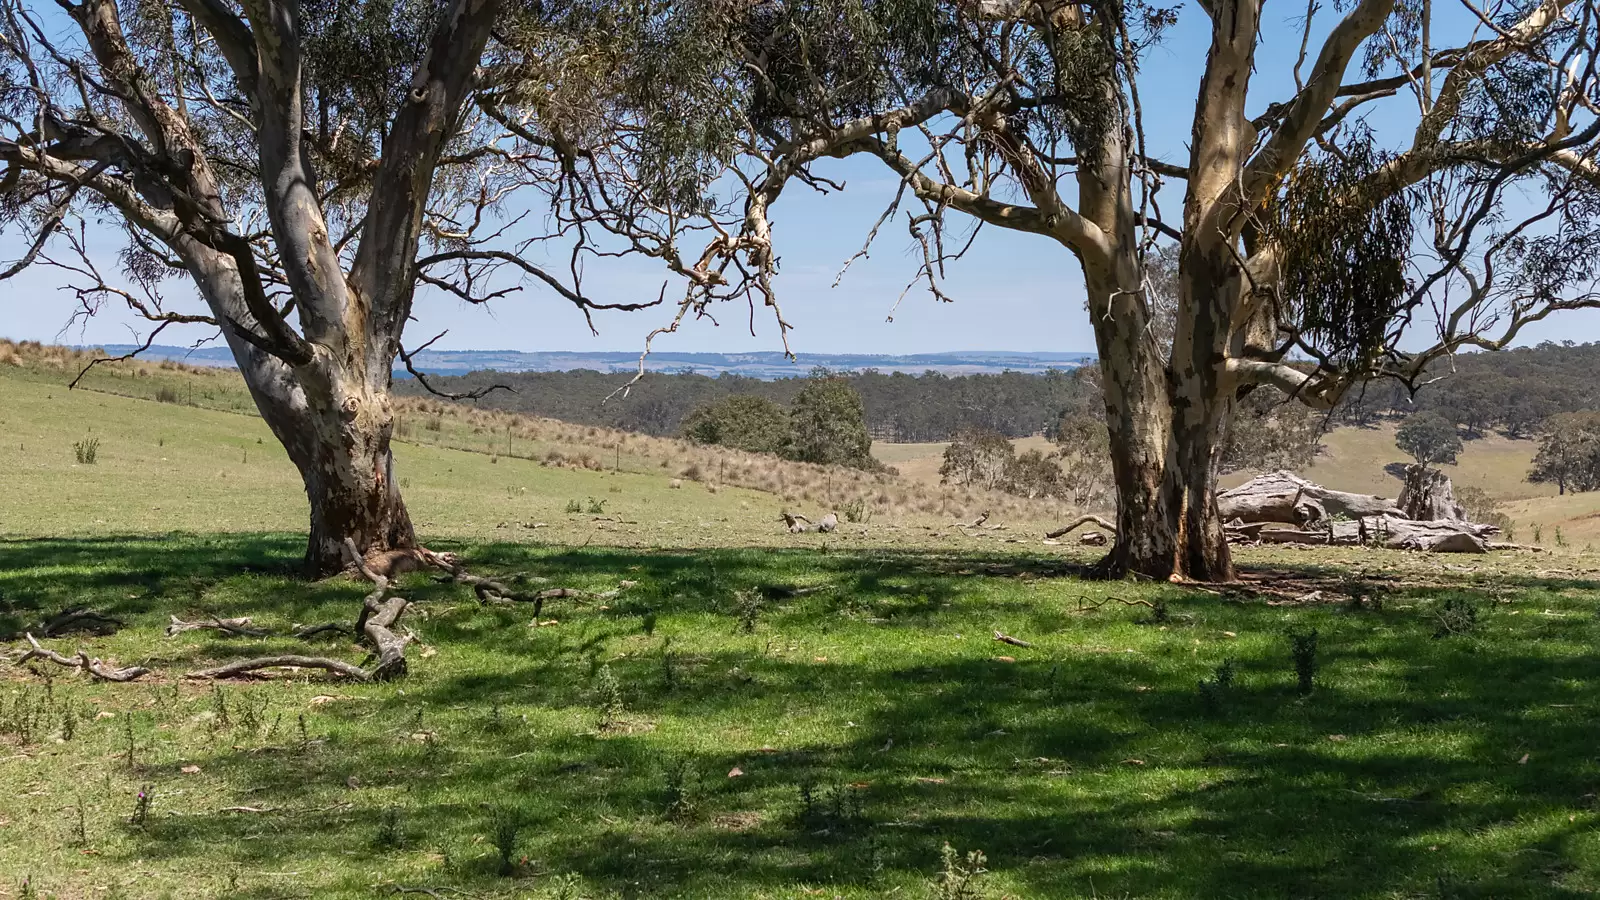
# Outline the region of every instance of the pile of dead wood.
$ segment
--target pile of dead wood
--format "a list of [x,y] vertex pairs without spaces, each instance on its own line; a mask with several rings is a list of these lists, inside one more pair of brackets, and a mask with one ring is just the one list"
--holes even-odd
[[1439,471],[1412,464],[1407,470],[1406,484],[1397,500],[1328,489],[1285,471],[1259,476],[1240,486],[1218,494],[1217,502],[1230,543],[1283,543],[1325,545],[1363,545],[1439,553],[1478,553],[1515,547],[1489,540],[1500,531],[1496,525],[1467,522],[1464,509],[1455,499],[1449,478]]

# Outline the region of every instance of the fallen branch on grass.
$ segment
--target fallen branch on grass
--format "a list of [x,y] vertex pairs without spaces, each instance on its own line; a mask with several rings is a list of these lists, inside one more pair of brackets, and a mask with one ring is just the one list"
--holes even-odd
[[1094,611],[1114,601],[1126,606],[1143,606],[1154,609],[1154,604],[1144,599],[1138,599],[1130,600],[1113,596],[1098,600],[1094,600],[1086,596],[1079,596],[1077,603],[1077,612]]
[[167,637],[171,638],[180,633],[193,630],[215,630],[230,636],[241,636],[262,637],[271,635],[269,631],[251,626],[252,618],[243,617],[224,619],[213,616],[209,621],[198,620],[189,623],[172,614],[166,630]]
[[1030,642],[1005,634],[997,630],[994,633],[994,640],[1018,647],[1029,648],[1033,646]]
[[[390,577],[370,566],[357,550],[353,540],[347,538],[344,545],[353,565],[374,584],[374,589],[364,598],[362,609],[354,630],[372,646],[377,660],[370,670],[333,658],[293,655],[272,656],[239,661],[212,668],[188,673],[191,678],[223,678],[254,673],[262,669],[287,667],[319,669],[360,681],[381,681],[400,677],[407,671],[404,649],[409,640],[396,635],[393,629],[409,604],[401,597],[384,597],[390,586]],[[331,629],[327,626],[304,630],[315,633]]]
[[320,669],[361,681],[372,680],[368,672],[358,666],[330,658],[293,655],[282,655],[237,661],[220,666],[188,673],[185,677],[201,679],[227,678],[252,673],[265,668],[289,668]]
[[307,640],[324,633],[350,634],[352,629],[343,623],[327,623],[313,626],[302,626],[296,625],[292,636],[303,640]]
[[46,638],[59,636],[72,631],[90,631],[101,634],[111,633],[125,624],[122,620],[85,607],[74,607],[63,611],[37,626],[33,631]]
[[1044,535],[1048,539],[1055,539],[1069,533],[1082,525],[1092,523],[1114,535],[1116,531],[1115,526],[1107,520],[1097,515],[1085,514],[1067,525]]
[[115,682],[131,682],[149,673],[150,669],[134,666],[120,669],[109,666],[97,658],[91,659],[84,650],[80,650],[76,657],[68,657],[40,645],[31,633],[25,633],[25,637],[32,648],[17,661],[19,665],[34,659],[43,659],[65,667],[81,669],[97,679]]

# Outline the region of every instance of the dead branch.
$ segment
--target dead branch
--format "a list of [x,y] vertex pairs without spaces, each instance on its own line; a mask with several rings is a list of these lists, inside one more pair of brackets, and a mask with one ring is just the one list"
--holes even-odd
[[1014,646],[1026,648],[1030,648],[1034,645],[1029,642],[1003,633],[997,630],[994,633],[994,640]]
[[149,673],[149,669],[136,666],[121,668],[111,667],[97,658],[91,659],[84,650],[80,650],[76,657],[67,657],[57,652],[41,646],[31,633],[24,633],[31,648],[17,661],[19,665],[33,659],[44,659],[62,666],[80,669],[101,680],[116,682],[131,682]]
[[1084,612],[1095,611],[1114,601],[1126,606],[1143,606],[1154,609],[1154,603],[1141,599],[1128,600],[1123,598],[1112,596],[1097,600],[1080,595],[1077,600],[1077,612]]
[[271,635],[269,631],[251,626],[252,620],[248,617],[243,617],[224,619],[213,616],[209,621],[198,620],[191,622],[182,620],[171,614],[169,624],[166,629],[166,636],[170,638],[187,631],[196,630],[214,630],[229,636],[240,636],[263,637]]
[[74,607],[60,612],[34,629],[42,637],[54,637],[73,631],[90,631],[100,634],[109,633],[126,624],[121,620],[85,607]]
[[327,623],[313,626],[296,626],[292,636],[303,640],[307,640],[324,633],[350,634],[350,627],[341,623]]
[[966,528],[977,528],[983,526],[990,516],[990,512],[986,510],[979,515],[975,520],[970,523],[960,522],[956,523],[957,527]]
[[201,679],[226,678],[253,673],[261,669],[283,667],[321,669],[359,681],[372,680],[368,672],[356,665],[328,658],[293,655],[282,655],[237,661],[220,666],[188,673],[185,677]]
[[[350,663],[325,657],[286,655],[249,659],[189,673],[190,678],[223,678],[249,674],[265,668],[287,667],[320,669],[359,681],[380,681],[400,677],[406,673],[404,649],[409,639],[398,636],[393,629],[409,604],[401,597],[385,597],[390,585],[390,578],[376,568],[392,571],[399,567],[400,558],[391,553],[378,560],[375,568],[358,552],[353,540],[346,538],[344,547],[351,564],[374,584],[374,589],[364,598],[361,613],[354,628],[374,649],[375,663],[370,670]],[[447,556],[419,549],[415,551],[403,551],[406,559],[433,565]],[[343,626],[331,624],[297,630],[296,635],[303,638],[327,631],[343,630]],[[202,623],[195,627],[215,627]],[[239,627],[237,620],[232,620],[235,627]]]
[[409,604],[401,597],[392,597],[378,602],[370,595],[365,604],[362,631],[377,651],[377,663],[367,675],[370,680],[385,681],[403,676],[408,671],[404,653],[408,639],[399,637],[392,630]]
[[1054,539],[1062,536],[1085,524],[1092,523],[1113,534],[1117,534],[1115,526],[1105,519],[1097,515],[1091,514],[1085,514],[1067,525],[1044,535],[1048,539]]

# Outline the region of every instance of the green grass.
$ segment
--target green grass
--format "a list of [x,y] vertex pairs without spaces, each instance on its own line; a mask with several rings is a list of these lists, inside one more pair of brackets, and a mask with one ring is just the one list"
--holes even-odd
[[[1059,558],[915,552],[650,551],[473,545],[462,548],[482,572],[533,571],[557,584],[599,589],[638,582],[604,605],[554,602],[534,628],[526,608],[481,607],[457,589],[412,577],[413,673],[398,684],[349,686],[312,676],[210,686],[173,677],[206,662],[300,648],[295,640],[159,635],[167,615],[248,615],[267,628],[350,617],[364,588],[353,581],[296,582],[297,535],[11,540],[0,545],[0,625],[10,632],[67,605],[89,604],[128,620],[118,635],[53,642],[158,670],[148,683],[103,686],[16,668],[4,672],[0,784],[0,870],[57,896],[206,897],[379,897],[390,884],[459,888],[480,897],[541,896],[559,874],[581,876],[589,896],[729,898],[930,896],[941,844],[988,854],[987,897],[1581,897],[1600,889],[1599,770],[1594,738],[1600,631],[1587,579],[1463,573],[1426,590],[1373,579],[1360,589],[1383,600],[1381,610],[1234,602],[1180,588],[1093,584],[1072,579]],[[1298,695],[1286,631],[1311,627],[1321,636],[1317,690]],[[1456,596],[1477,605],[1476,630],[1435,639],[1442,602]],[[502,876],[492,841],[496,820],[516,823],[513,877]],[[1164,600],[1168,621],[1117,603],[1080,613],[1083,597]],[[1238,675],[1214,705],[1196,687],[1229,658]],[[144,829],[127,824],[142,784],[154,797]],[[29,741],[15,734],[17,704],[39,711]],[[607,714],[601,671],[619,684],[622,715]],[[739,595],[765,596],[745,631]],[[360,650],[334,639],[322,651],[359,662]],[[1023,649],[994,642],[995,629],[1033,642]],[[81,801],[88,845],[76,839]],[[785,599],[781,587],[820,589]]]
[[[0,370],[0,472],[8,473],[0,516],[0,534],[33,536],[148,533],[179,529],[206,533],[304,529],[308,514],[301,479],[263,422],[257,417],[81,390],[68,392],[59,384],[8,377]],[[428,537],[469,539],[522,538],[562,542],[646,545],[722,544],[759,533],[775,542],[787,538],[777,523],[775,498],[754,491],[727,487],[712,493],[696,483],[673,490],[666,475],[543,467],[531,459],[499,457],[422,444],[396,443],[396,468],[419,531]],[[95,465],[78,465],[72,445],[88,436],[101,439]],[[585,512],[575,515],[564,511],[574,499]],[[591,500],[603,504],[603,514],[590,514]]]

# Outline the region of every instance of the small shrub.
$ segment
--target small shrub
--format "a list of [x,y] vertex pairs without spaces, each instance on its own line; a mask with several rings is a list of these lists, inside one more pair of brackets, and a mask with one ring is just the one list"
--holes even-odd
[[76,798],[75,811],[75,819],[73,825],[73,844],[81,848],[89,846],[87,830],[87,819],[86,808],[81,795]]
[[391,806],[386,808],[380,816],[378,828],[374,836],[373,845],[380,850],[392,850],[401,848],[403,843],[403,835],[399,811],[396,807]]
[[582,512],[582,506],[580,502],[576,500],[570,500],[565,508],[565,512],[569,514],[577,514]]
[[1158,599],[1152,603],[1150,612],[1143,618],[1136,620],[1136,624],[1147,625],[1160,625],[1168,623],[1172,617],[1166,599]]
[[171,387],[159,387],[154,398],[159,402],[173,404],[178,404],[180,401],[180,396],[177,390]]
[[845,503],[839,508],[846,522],[853,523],[865,523],[870,521],[872,512],[865,499],[858,497]]
[[697,813],[698,806],[699,778],[697,773],[687,760],[681,760],[668,767],[665,774],[665,801],[663,815],[669,821],[680,823],[692,821]]
[[607,663],[599,668],[596,680],[596,702],[599,713],[597,724],[598,730],[607,731],[616,729],[624,724],[625,706],[620,682]]
[[1564,537],[1561,527],[1557,525],[1554,530],[1554,540],[1557,547],[1566,547],[1567,543]]
[[758,591],[740,591],[735,593],[735,610],[739,625],[739,630],[744,633],[754,633],[763,603],[763,599]]
[[1317,655],[1318,651],[1318,631],[1313,629],[1309,631],[1291,631],[1289,635],[1291,646],[1291,654],[1297,677],[1298,691],[1303,696],[1309,695],[1314,689],[1314,680],[1318,665]]
[[604,508],[607,501],[603,500],[599,500],[592,498],[588,498],[587,513],[597,515],[604,513]]
[[941,871],[937,879],[935,895],[938,900],[977,900],[983,895],[978,881],[988,871],[985,867],[987,859],[981,851],[971,851],[963,856],[947,842],[941,847]]
[[847,784],[835,785],[821,791],[817,789],[815,782],[808,778],[799,782],[798,789],[800,805],[796,815],[796,825],[802,829],[811,832],[843,833],[858,830],[868,823],[860,790]]
[[79,464],[88,465],[96,465],[98,450],[100,443],[99,439],[95,437],[87,437],[73,444],[74,455]]
[[1471,633],[1477,626],[1478,609],[1471,601],[1457,596],[1446,599],[1436,615],[1436,629],[1432,637],[1438,639],[1453,635],[1462,635]]
[[497,855],[499,874],[506,876],[514,875],[517,869],[516,849],[521,829],[521,824],[514,810],[507,807],[500,807],[494,811],[490,825],[490,838]]
[[1536,522],[1532,527],[1533,540],[1535,544],[1542,544],[1543,532],[1542,525]]
[[1219,712],[1225,705],[1225,701],[1231,692],[1235,673],[1233,659],[1227,659],[1217,667],[1212,678],[1199,681],[1198,688],[1202,704],[1211,712]]
[[153,797],[151,787],[147,784],[140,788],[136,796],[135,810],[129,820],[130,824],[143,831],[146,826]]

